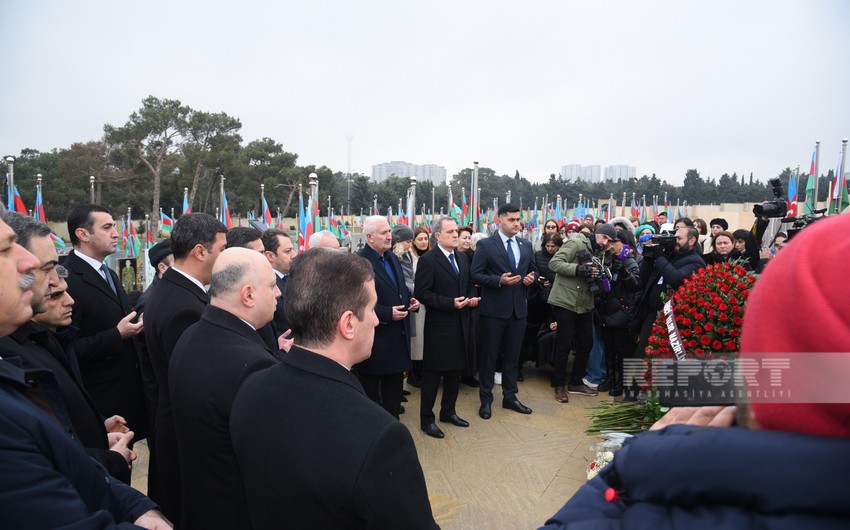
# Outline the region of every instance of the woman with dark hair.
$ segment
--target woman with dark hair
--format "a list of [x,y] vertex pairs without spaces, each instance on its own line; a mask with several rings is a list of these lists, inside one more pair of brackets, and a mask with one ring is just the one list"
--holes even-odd
[[457,250],[466,255],[471,266],[472,258],[473,260],[474,251],[471,247],[471,238],[473,234],[473,229],[469,226],[465,225],[458,228],[458,236],[459,242]]
[[541,240],[541,249],[533,255],[539,273],[538,280],[527,289],[528,309],[525,333],[520,361],[520,369],[526,360],[532,360],[537,361],[539,357],[538,340],[538,332],[541,325],[552,321],[552,314],[551,307],[548,303],[548,298],[551,287],[556,275],[549,267],[549,262],[554,255],[562,247],[563,239],[559,233],[545,233]]
[[412,249],[411,249],[416,259],[431,250],[430,234],[425,226],[420,225],[414,228],[414,237]]
[[771,243],[772,254],[775,254],[784,247],[788,240],[788,236],[786,232],[779,231],[774,237]]
[[[415,317],[415,330],[412,335],[411,340],[411,353],[412,369],[409,374],[408,379],[408,384],[415,387],[419,387],[421,378],[421,368],[423,356],[424,340],[425,306],[421,305]],[[427,252],[431,250],[430,235],[426,227],[420,225],[413,229],[414,238],[410,251],[414,276],[418,265],[418,259]]]
[[[726,231],[720,231],[715,234],[712,239],[712,244],[713,250],[710,254],[703,256],[707,265],[729,262],[738,259],[742,257],[741,252],[735,248],[735,240],[734,235]],[[749,262],[744,264],[745,268],[750,269]]]
[[759,245],[751,231],[740,229],[734,232],[735,244],[736,249],[748,260],[750,269],[757,273],[761,273],[769,258],[762,259],[760,255],[760,250]]

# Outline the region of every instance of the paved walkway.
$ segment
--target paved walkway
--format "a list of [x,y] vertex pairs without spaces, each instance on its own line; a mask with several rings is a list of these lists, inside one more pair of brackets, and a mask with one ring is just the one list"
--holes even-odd
[[[525,367],[525,382],[520,383],[519,399],[535,411],[529,416],[501,408],[500,387],[496,387],[493,417],[485,421],[478,417],[478,390],[462,384],[457,409],[459,416],[471,422],[469,429],[438,423],[447,436],[440,440],[428,437],[419,428],[419,391],[413,387],[401,419],[413,436],[424,472],[434,515],[439,525],[445,530],[476,529],[532,529],[544,524],[585,481],[585,468],[592,455],[589,446],[597,440],[585,436],[588,409],[607,397],[570,396],[570,404],[560,404],[554,400],[549,383],[550,370]],[[133,485],[145,492],[147,480],[147,452],[145,444],[137,444],[139,458],[134,466]],[[439,397],[435,412],[439,412]]]

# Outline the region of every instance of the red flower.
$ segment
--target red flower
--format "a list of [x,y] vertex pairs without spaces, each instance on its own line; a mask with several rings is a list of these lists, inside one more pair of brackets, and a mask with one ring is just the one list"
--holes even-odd
[[741,317],[737,316],[733,317],[733,324],[740,327],[743,323],[743,319]]
[[729,319],[728,315],[724,313],[722,313],[718,315],[719,320],[723,322],[727,322]]
[[730,351],[731,352],[733,352],[737,351],[738,347],[737,342],[733,340],[727,340],[725,344],[726,349]]
[[714,340],[712,343],[712,348],[715,350],[719,350],[723,347],[723,343],[722,342],[718,340]]
[[705,346],[709,345],[711,342],[711,338],[707,335],[702,335],[704,336],[700,337],[700,343]]
[[707,332],[711,332],[714,328],[714,324],[710,322],[707,322],[704,326],[705,331]]

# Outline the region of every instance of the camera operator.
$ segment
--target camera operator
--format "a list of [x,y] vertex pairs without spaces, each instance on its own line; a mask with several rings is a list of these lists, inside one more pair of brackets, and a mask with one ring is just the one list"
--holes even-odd
[[[566,242],[549,261],[549,268],[556,274],[548,300],[553,309],[557,324],[556,346],[554,356],[554,370],[551,381],[556,401],[563,403],[568,402],[568,393],[595,396],[597,391],[586,386],[582,380],[586,371],[589,354],[592,347],[592,312],[594,308],[594,288],[598,289],[599,278],[605,274],[606,262],[610,264],[610,250],[612,241],[616,238],[616,230],[612,224],[599,225],[593,237],[601,255],[594,258],[594,249],[589,237],[582,232]],[[576,353],[569,383],[565,389],[567,360],[574,336],[576,340]]]
[[635,316],[636,323],[640,323],[640,334],[634,357],[642,358],[657,312],[662,308],[661,295],[668,287],[674,290],[679,287],[684,280],[700,269],[705,267],[705,262],[697,251],[699,232],[695,227],[684,227],[675,231],[676,242],[672,249],[667,250],[657,243],[658,235],[643,244],[644,258],[640,265],[640,276],[643,287],[643,295]]

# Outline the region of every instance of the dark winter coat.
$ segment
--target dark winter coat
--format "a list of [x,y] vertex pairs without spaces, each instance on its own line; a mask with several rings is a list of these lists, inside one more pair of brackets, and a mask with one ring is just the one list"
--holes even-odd
[[635,259],[643,259],[639,254],[633,253],[624,260],[614,259],[611,268],[613,278],[610,292],[606,293],[601,288],[596,301],[596,310],[600,325],[604,327],[615,328],[629,328],[635,316],[640,298],[640,285],[639,262]]
[[[611,463],[596,477],[579,489],[560,511],[545,523],[544,529],[683,529],[692,530],[729,528],[742,529],[842,529],[850,527],[850,458],[850,439],[829,438],[793,433],[747,430],[739,428],[712,428],[677,425],[658,431],[645,432],[627,441]],[[609,488],[608,496],[616,492],[617,499],[610,503],[604,498]]]

